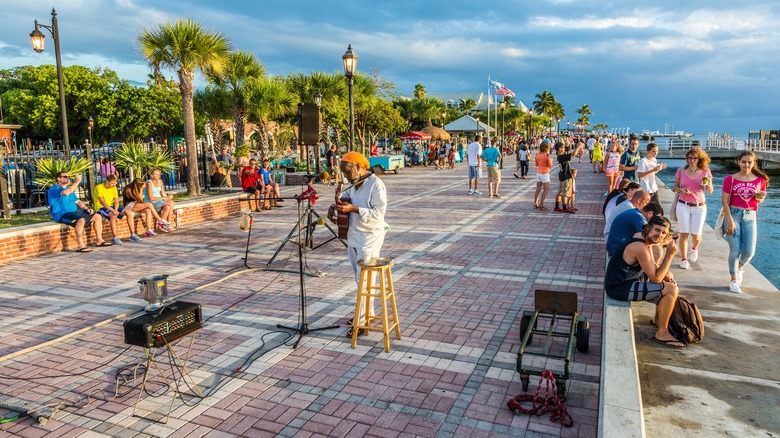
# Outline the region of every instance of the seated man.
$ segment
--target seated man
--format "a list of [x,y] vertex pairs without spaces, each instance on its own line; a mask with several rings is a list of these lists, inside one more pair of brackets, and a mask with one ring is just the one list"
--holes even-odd
[[123,243],[117,234],[117,220],[121,218],[121,212],[123,208],[119,206],[119,199],[117,185],[117,174],[108,174],[105,178],[105,182],[97,185],[93,195],[94,204],[98,208],[97,212],[103,219],[108,219],[113,237],[111,242],[118,245]]
[[[243,191],[249,194],[249,205],[251,210],[258,211],[262,209],[261,201],[263,193],[259,178],[257,162],[255,159],[250,159],[249,164],[241,170],[240,177]],[[252,208],[252,200],[254,200],[254,208]]]
[[660,204],[651,202],[640,209],[632,208],[622,213],[615,217],[611,226],[606,245],[606,252],[611,255],[628,242],[636,233],[641,232],[643,227],[652,216],[663,216],[664,212]]
[[103,230],[101,216],[96,216],[94,211],[86,206],[83,201],[79,200],[76,191],[83,178],[80,174],[76,175],[73,183],[69,185],[70,179],[66,172],[59,172],[56,176],[56,183],[48,190],[48,201],[54,222],[64,223],[71,226],[75,229],[78,252],[92,252],[87,246],[84,231],[86,225],[93,225],[96,237],[97,246],[111,246],[103,238],[102,234]]
[[280,189],[279,184],[274,181],[273,176],[273,171],[270,167],[270,161],[264,158],[262,167],[259,171],[260,181],[265,197],[266,201],[265,203],[267,208],[275,207],[279,207],[280,197]]
[[606,241],[610,232],[613,221],[617,216],[626,211],[633,209],[641,209],[650,202],[650,195],[642,190],[638,190],[630,197],[628,202],[623,202],[613,209],[606,217],[604,231],[605,242]]
[[[615,252],[607,266],[604,283],[606,294],[613,299],[623,301],[647,301],[656,303],[655,319],[653,323],[657,325],[656,335],[650,339],[670,348],[682,348],[686,345],[678,341],[668,330],[668,324],[678,296],[677,284],[669,270],[672,260],[678,249],[676,243],[670,234],[671,224],[668,219],[661,216],[654,216],[649,219],[648,224],[644,226],[642,232],[634,234],[627,244]],[[658,247],[666,245],[666,253],[658,265],[653,256],[652,247]]]

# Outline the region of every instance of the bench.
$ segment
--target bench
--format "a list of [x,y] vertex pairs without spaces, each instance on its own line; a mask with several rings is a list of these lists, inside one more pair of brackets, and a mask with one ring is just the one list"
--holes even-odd
[[645,437],[645,432],[640,383],[639,379],[631,304],[627,302],[615,300],[609,297],[604,293],[602,357],[601,362],[601,382],[599,406],[599,427],[598,436],[606,438]]

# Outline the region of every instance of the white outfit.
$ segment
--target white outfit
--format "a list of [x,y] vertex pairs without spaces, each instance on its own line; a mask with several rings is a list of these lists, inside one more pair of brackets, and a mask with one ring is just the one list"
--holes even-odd
[[679,232],[700,236],[702,235],[704,225],[707,213],[707,205],[697,206],[691,206],[678,202],[676,206],[676,211],[678,219]]
[[[640,178],[641,189],[651,194],[658,192],[658,187],[655,175],[655,173],[651,173],[644,177]],[[648,172],[657,166],[657,162],[656,159],[650,159],[646,157],[642,158],[638,164],[637,170],[637,174],[640,172]]]
[[589,151],[593,151],[595,146],[596,140],[596,139],[592,137],[587,140],[587,144],[586,142]]
[[[379,257],[386,232],[389,227],[384,218],[387,205],[387,195],[384,183],[376,175],[370,175],[357,190],[353,186],[343,193],[343,196],[348,197],[351,204],[359,208],[359,213],[349,213],[349,228],[347,236],[348,252],[350,261],[353,268],[356,284],[359,284],[359,267],[356,262],[363,259],[365,254],[373,258]],[[372,297],[369,301],[369,315],[375,315]],[[366,311],[361,305],[361,321],[364,317]]]
[[481,144],[476,142],[472,142],[467,146],[467,150],[468,166],[479,166],[479,157],[482,153],[482,148]]

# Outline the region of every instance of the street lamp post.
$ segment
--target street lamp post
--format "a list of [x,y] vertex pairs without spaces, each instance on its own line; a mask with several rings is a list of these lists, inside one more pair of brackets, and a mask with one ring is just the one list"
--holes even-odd
[[[86,157],[90,164],[87,170],[87,191],[90,197],[95,186],[94,171],[94,165],[92,153],[93,134],[94,122],[93,118],[90,116],[88,120],[89,141],[86,146]],[[98,200],[92,198],[93,204],[94,210],[98,211],[101,206],[97,205]]]
[[529,131],[532,139],[533,137],[534,139],[533,124],[533,117],[534,113],[533,109],[530,109],[529,112]]
[[70,156],[69,137],[68,133],[67,118],[65,102],[63,73],[62,68],[59,36],[57,15],[54,7],[51,12],[52,18],[52,26],[40,24],[35,19],[35,28],[30,34],[33,49],[38,53],[44,52],[44,44],[45,36],[38,28],[45,28],[52,34],[54,45],[60,102],[63,134],[63,142],[66,149],[66,153],[68,157]]
[[442,129],[444,129],[446,118],[446,116],[447,114],[445,110],[441,115],[442,119]]
[[[354,109],[353,86],[353,79],[356,72],[356,69],[358,57],[352,50],[351,44],[349,44],[348,49],[342,57],[344,70],[344,73],[348,80],[349,109],[350,125],[349,127],[350,131],[350,146],[349,144],[350,151],[354,150]],[[365,151],[363,151],[363,152],[365,156]]]
[[500,162],[500,169],[503,169],[503,157],[504,151],[506,147],[505,142],[505,126],[504,111],[506,106],[506,102],[502,100],[500,104],[501,114],[501,138],[500,155],[502,158]]
[[570,124],[570,120],[567,120],[567,131],[568,135],[571,135]]
[[320,175],[321,170],[320,153],[320,111],[322,100],[322,95],[318,89],[314,96],[314,102],[316,105],[318,110],[317,129],[317,142],[315,146],[315,171],[317,175]]

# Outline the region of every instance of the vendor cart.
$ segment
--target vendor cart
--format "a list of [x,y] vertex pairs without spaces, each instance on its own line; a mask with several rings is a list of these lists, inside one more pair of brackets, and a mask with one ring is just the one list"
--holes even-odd
[[[517,357],[517,370],[520,374],[523,392],[528,390],[530,375],[541,376],[546,369],[553,368],[550,362],[563,359],[563,368],[554,370],[557,391],[559,396],[564,396],[566,382],[571,376],[570,371],[572,348],[575,343],[578,351],[586,353],[589,348],[590,327],[586,317],[577,315],[577,294],[573,292],[566,292],[542,290],[535,290],[534,311],[524,311],[521,320],[520,334],[521,344]],[[539,356],[546,359],[534,359]]]
[[373,156],[369,157],[369,162],[372,169],[378,168],[383,173],[393,171],[396,175],[399,170],[404,167],[405,159],[405,155],[386,155],[384,156]]

